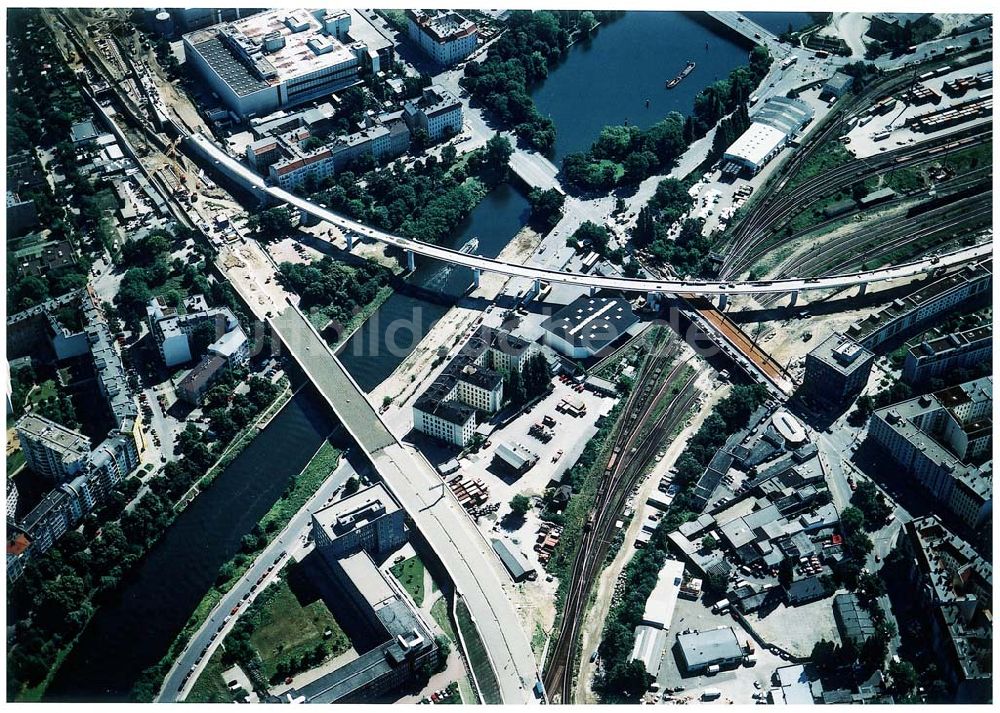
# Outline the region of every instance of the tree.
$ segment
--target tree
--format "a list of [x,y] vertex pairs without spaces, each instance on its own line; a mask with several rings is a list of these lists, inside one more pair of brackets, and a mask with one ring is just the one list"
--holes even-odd
[[553,188],[543,191],[537,188],[533,188],[528,195],[528,199],[532,207],[532,220],[545,230],[551,230],[559,221],[562,216],[562,211],[565,200],[565,196],[559,191]]
[[344,496],[349,496],[355,494],[360,488],[360,482],[359,478],[353,476],[346,481],[344,488]]
[[530,508],[530,499],[526,496],[522,494],[515,494],[510,502],[511,512],[516,516],[520,518],[524,517]]
[[256,238],[268,241],[275,240],[290,234],[294,228],[292,211],[284,206],[279,206],[248,215],[246,223],[249,230],[254,233]]
[[573,234],[573,238],[579,243],[584,245],[589,244],[591,249],[601,255],[605,255],[608,250],[609,235],[606,228],[591,221],[585,221]]
[[707,535],[701,539],[701,547],[703,551],[710,552],[714,550],[718,547],[718,540],[711,535]]
[[509,161],[513,150],[508,138],[496,132],[486,143],[484,161],[486,168],[492,175],[495,181],[499,183],[506,177],[509,167]]
[[865,530],[871,531],[881,528],[893,510],[882,495],[871,481],[865,480],[859,483],[851,498],[851,504],[863,513]]
[[901,660],[898,663],[894,660],[889,664],[888,671],[889,677],[891,682],[890,689],[893,694],[898,700],[906,697],[916,688],[918,681],[916,670],[909,661]]

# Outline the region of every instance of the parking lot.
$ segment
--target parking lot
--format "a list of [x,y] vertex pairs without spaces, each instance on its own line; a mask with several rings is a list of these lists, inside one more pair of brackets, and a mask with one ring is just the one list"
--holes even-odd
[[[561,480],[563,474],[577,459],[588,441],[597,431],[596,422],[600,415],[605,414],[613,407],[615,399],[601,396],[588,391],[578,392],[556,379],[553,392],[533,407],[506,426],[489,434],[489,446],[461,461],[462,471],[468,478],[480,478],[489,486],[491,500],[507,504],[515,494],[541,495],[551,480]],[[494,458],[497,446],[503,442],[522,445],[539,457],[537,463],[521,476],[517,476]],[[551,428],[552,438],[546,443],[528,434],[533,424],[542,422],[544,416],[551,416],[557,423]],[[565,397],[577,400],[586,405],[586,414],[578,417],[556,411],[556,407]]]

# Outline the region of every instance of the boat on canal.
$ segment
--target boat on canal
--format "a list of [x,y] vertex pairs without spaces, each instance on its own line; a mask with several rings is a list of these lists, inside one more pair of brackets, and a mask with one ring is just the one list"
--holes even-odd
[[696,66],[695,62],[689,60],[686,65],[677,76],[667,81],[665,85],[667,89],[671,89],[675,87],[686,77],[693,71]]

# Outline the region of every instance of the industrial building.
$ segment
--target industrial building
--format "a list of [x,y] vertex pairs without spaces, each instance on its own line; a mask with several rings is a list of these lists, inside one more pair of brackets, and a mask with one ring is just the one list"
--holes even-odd
[[815,399],[840,406],[846,404],[859,394],[868,382],[874,359],[873,352],[848,337],[835,332],[822,341],[806,355],[802,389]]
[[268,114],[279,108],[292,107],[326,96],[356,83],[362,70],[380,72],[380,56],[362,43],[349,39],[351,16],[346,10],[275,9],[191,32],[182,37],[187,60],[238,120]]
[[710,666],[729,667],[742,663],[745,654],[737,636],[732,627],[721,626],[714,629],[678,634],[676,644],[687,672],[694,674],[705,672]]
[[869,437],[882,448],[938,501],[971,527],[977,527],[990,516],[992,508],[992,461],[988,458],[992,443],[992,377],[984,377],[964,384],[888,406],[873,412],[869,425]]
[[756,174],[788,143],[790,139],[812,119],[814,113],[811,107],[800,100],[783,97],[771,97],[750,118],[752,123],[748,129],[727,148],[723,156],[724,163],[729,164],[730,172],[748,171],[752,174]]
[[649,675],[657,676],[667,639],[667,635],[684,577],[684,564],[677,560],[667,558],[659,574],[657,583],[647,599],[641,623],[634,630],[635,639],[630,660],[637,659],[642,661]]
[[958,271],[938,279],[933,278],[918,290],[905,297],[896,300],[850,325],[846,335],[871,351],[890,339],[900,336],[924,324],[933,317],[948,310],[952,310],[968,301],[989,296],[992,284],[991,260],[978,263],[970,264]]
[[503,372],[520,370],[533,351],[531,344],[507,332],[481,326],[471,338],[463,345],[458,354],[413,404],[414,429],[445,442],[464,447],[470,442],[476,427],[476,412],[494,413],[501,407],[503,400]]
[[956,369],[965,369],[990,362],[992,357],[992,325],[985,325],[963,331],[941,336],[934,339],[925,339],[909,346],[903,368],[903,379],[907,384],[915,385],[925,383]]
[[494,538],[491,545],[516,583],[529,579],[534,579],[537,575],[536,569],[530,563],[518,546],[508,540]]
[[497,447],[494,453],[495,458],[500,461],[516,474],[520,475],[526,472],[538,462],[539,456],[520,443],[515,443],[501,442]]
[[381,558],[398,549],[407,539],[403,511],[380,483],[345,498],[312,514],[312,530],[320,560],[316,566],[323,574],[317,583],[323,597],[342,620],[351,622],[349,629],[359,638],[356,644],[360,655],[299,688],[288,691],[290,700],[319,704],[362,701],[413,682],[427,667],[433,667],[439,657],[439,649],[430,630],[410,598],[379,569],[372,557]]
[[456,12],[443,10],[435,11],[407,10],[408,35],[411,41],[415,42],[426,55],[442,66],[451,66],[465,58],[475,50],[478,40],[478,30],[477,25]]
[[623,336],[638,320],[627,300],[617,297],[580,297],[542,323],[544,343],[563,355],[573,359],[585,359],[593,356]]
[[845,95],[850,89],[855,78],[838,70],[823,86],[820,93],[820,99],[838,99]]
[[988,703],[992,701],[992,566],[967,543],[947,531],[934,516],[915,519],[905,525],[901,542],[909,568],[909,582],[928,627],[930,638],[925,649],[934,655],[945,680],[953,692],[957,703]]

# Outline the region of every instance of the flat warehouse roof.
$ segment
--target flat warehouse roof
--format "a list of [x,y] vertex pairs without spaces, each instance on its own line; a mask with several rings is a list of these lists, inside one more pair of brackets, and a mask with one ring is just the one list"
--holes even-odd
[[785,141],[786,133],[765,124],[755,122],[724,152],[727,158],[742,160],[756,166],[763,164],[769,155]]

